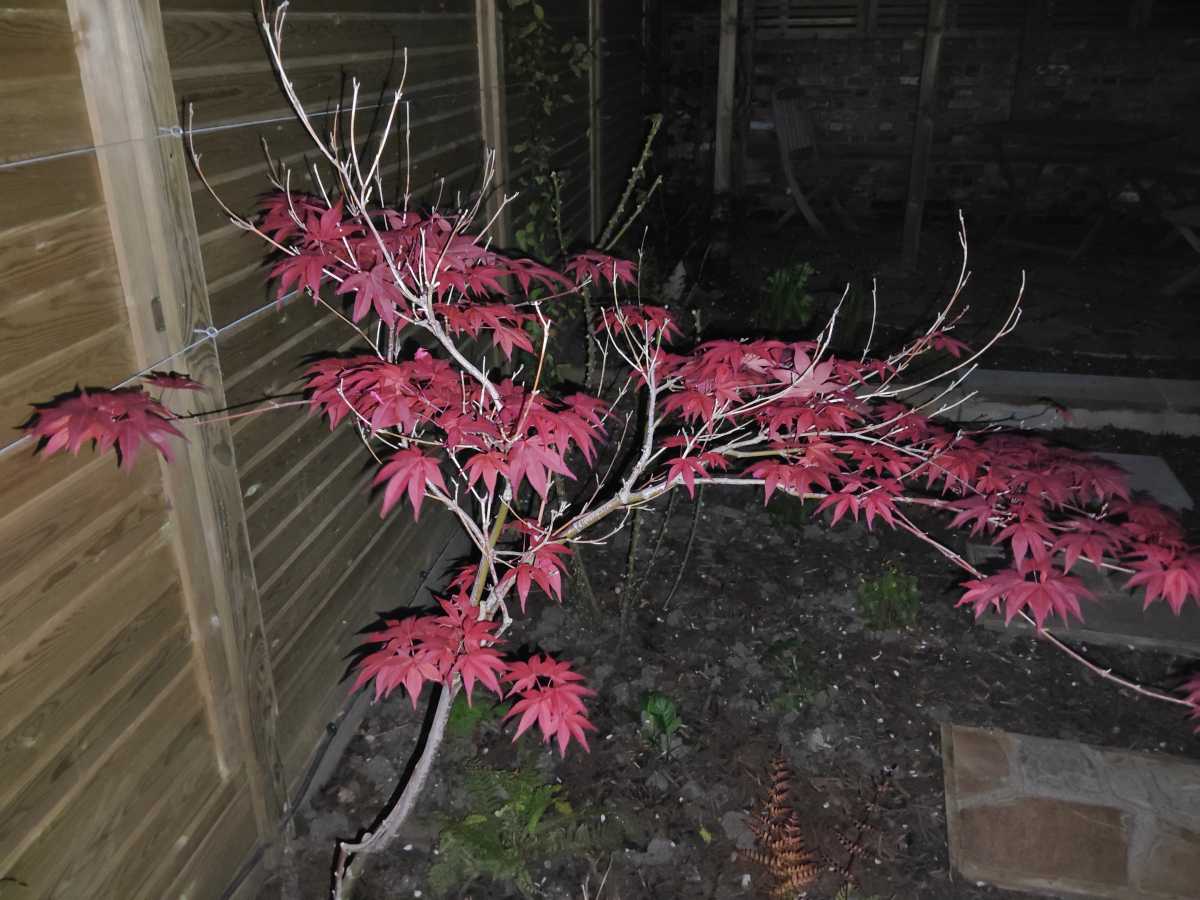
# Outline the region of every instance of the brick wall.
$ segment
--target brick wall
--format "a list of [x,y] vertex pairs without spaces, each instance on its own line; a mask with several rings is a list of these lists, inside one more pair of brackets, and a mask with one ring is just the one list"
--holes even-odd
[[[1085,31],[1050,21],[1025,48],[1027,93],[1014,113],[1022,39],[1021,28],[974,30],[954,27],[957,2],[950,0],[950,27],[944,42],[936,114],[934,165],[930,187],[930,211],[1001,201],[1008,191],[989,144],[977,131],[978,124],[1022,117],[1096,119],[1149,124],[1176,131],[1200,155],[1200,25]],[[814,116],[824,153],[842,162],[845,188],[860,211],[895,211],[904,201],[924,44],[920,31],[855,28],[779,34],[775,28],[763,31],[754,43],[753,77],[744,94],[752,99],[745,143],[745,185],[760,195],[777,195],[781,178],[771,112],[771,94],[780,88],[800,96]],[[675,0],[666,10],[664,77],[672,175],[678,187],[706,187],[710,173],[717,44],[716,3]],[[1041,184],[1035,206],[1073,200],[1091,188],[1087,172],[1074,165],[1052,168]],[[1024,13],[1006,19],[1019,24]]]

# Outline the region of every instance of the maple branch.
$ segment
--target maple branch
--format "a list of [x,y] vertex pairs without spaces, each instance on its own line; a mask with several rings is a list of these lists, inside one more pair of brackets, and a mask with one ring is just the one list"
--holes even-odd
[[[1101,667],[1067,645],[1055,635],[1040,625],[1022,609],[1016,613],[1033,628],[1036,636],[1101,678],[1142,696],[1189,708],[1194,708],[1188,700],[1155,690],[1115,674],[1111,669]],[[934,538],[898,511],[895,515],[902,529],[933,548],[944,557],[976,578],[984,578],[983,574],[963,557]]]

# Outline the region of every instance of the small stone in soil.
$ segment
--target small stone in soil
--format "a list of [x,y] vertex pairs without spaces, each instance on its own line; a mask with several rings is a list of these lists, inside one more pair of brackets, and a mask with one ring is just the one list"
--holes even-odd
[[628,854],[629,860],[635,865],[656,866],[670,864],[677,854],[678,848],[674,842],[666,838],[658,836],[652,839],[647,847],[646,851],[641,853],[633,852]]
[[753,849],[755,845],[755,838],[747,823],[747,815],[743,812],[736,810],[732,810],[725,813],[720,820],[721,826],[727,838],[732,841],[737,848],[745,850]]
[[367,761],[363,771],[376,787],[389,787],[397,777],[395,769],[389,761],[381,756],[374,756]]

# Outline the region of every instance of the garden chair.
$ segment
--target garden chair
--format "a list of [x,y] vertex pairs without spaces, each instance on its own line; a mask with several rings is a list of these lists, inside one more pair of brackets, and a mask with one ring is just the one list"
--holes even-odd
[[[843,226],[853,232],[859,231],[857,225],[836,196],[841,168],[839,163],[825,159],[820,152],[812,119],[804,107],[800,96],[784,91],[776,91],[772,97],[772,109],[781,165],[795,209],[789,209],[776,225],[779,229],[799,212],[816,234],[822,237],[828,237],[828,229],[813,208],[812,200],[828,197],[828,204]],[[804,175],[807,192],[802,189],[797,173],[798,164]]]
[[[1164,212],[1163,217],[1185,241],[1200,255],[1200,237],[1196,232],[1200,227],[1200,206],[1192,206]],[[1200,265],[1196,265],[1194,268],[1170,282],[1162,289],[1165,296],[1174,296],[1200,279]]]

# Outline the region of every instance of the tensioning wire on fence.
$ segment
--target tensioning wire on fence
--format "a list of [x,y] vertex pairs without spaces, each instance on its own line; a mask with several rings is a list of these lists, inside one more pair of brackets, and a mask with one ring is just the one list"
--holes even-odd
[[[63,150],[4,162],[0,162],[0,173],[45,162],[92,154],[99,151],[151,140],[180,139],[185,136],[185,129],[181,125],[159,126],[157,135],[129,138],[123,140]],[[246,128],[284,123],[295,119],[295,115],[291,112],[254,120],[230,122],[191,128],[192,135],[206,135]],[[404,103],[422,103],[460,98],[478,99],[481,92],[477,87],[467,91],[419,96]],[[324,118],[349,112],[344,106],[332,109],[305,113],[311,119]],[[390,101],[357,106],[359,112],[391,106]],[[485,89],[495,93],[511,90],[511,84]]]
[[[113,390],[122,388],[155,371],[164,365],[200,346],[210,340],[214,341],[224,333],[237,328],[246,322],[273,308],[281,309],[302,292],[298,290],[294,290],[279,298],[269,302],[218,328],[210,325],[194,329],[194,334],[201,335],[197,339],[178,350],[153,362],[144,368],[130,375],[120,382],[112,386]],[[24,435],[0,447],[0,457],[33,439],[28,435]]]

